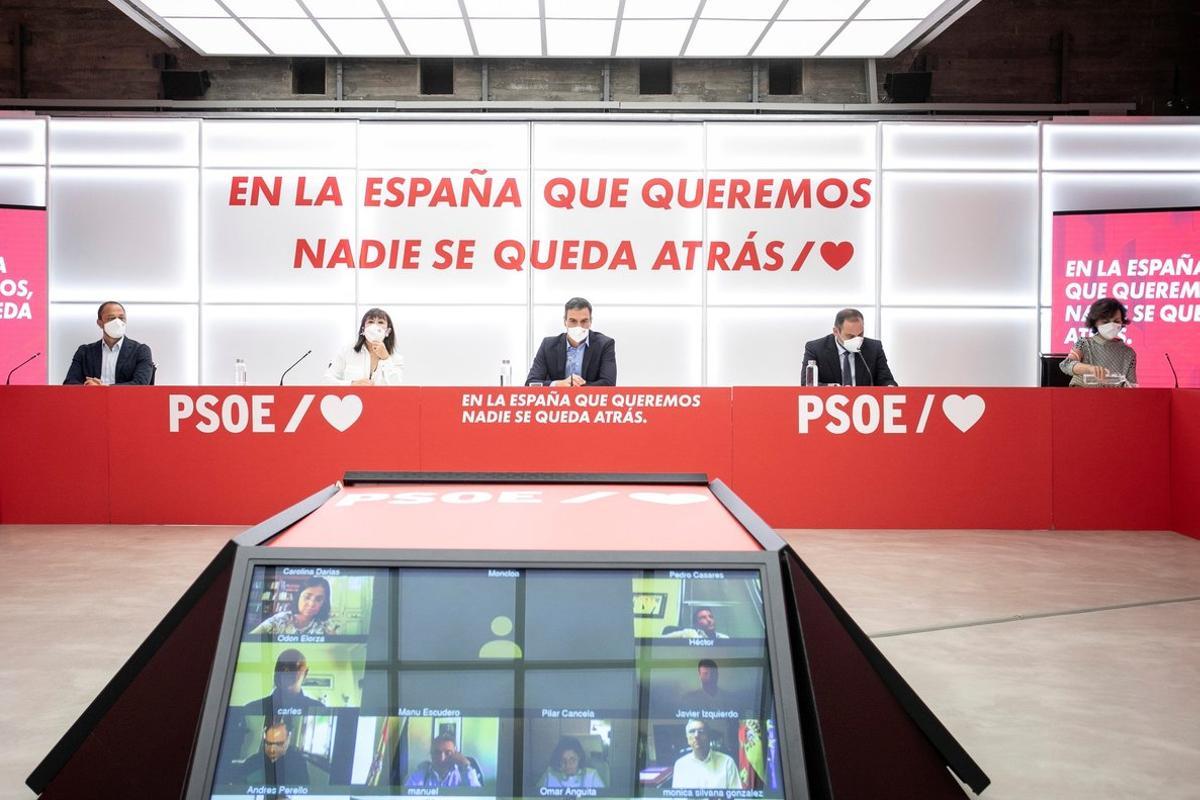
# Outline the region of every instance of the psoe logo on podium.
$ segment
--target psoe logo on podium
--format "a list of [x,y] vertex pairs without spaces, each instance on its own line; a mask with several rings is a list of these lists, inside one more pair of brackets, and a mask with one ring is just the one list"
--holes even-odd
[[[978,394],[961,395],[949,394],[942,398],[939,405],[936,394],[912,395],[905,393],[889,393],[883,394],[865,393],[854,396],[834,392],[829,394],[802,394],[798,396],[798,433],[805,435],[820,429],[837,436],[852,433],[867,435],[925,434],[935,405],[953,427],[964,434],[973,429],[986,413],[986,401]],[[914,426],[911,419],[918,405],[920,410]]]
[[[205,434],[221,432],[235,434],[246,433],[277,433],[277,420],[287,419],[280,432],[287,434],[296,433],[309,413],[318,395],[306,394],[300,396],[295,406],[287,409],[278,407],[274,394],[228,395],[202,394],[195,397],[187,394],[172,394],[168,396],[169,414],[169,433],[178,433],[186,427]],[[346,432],[361,418],[364,407],[362,400],[358,395],[325,394],[317,404],[317,411],[326,423],[338,432]]]

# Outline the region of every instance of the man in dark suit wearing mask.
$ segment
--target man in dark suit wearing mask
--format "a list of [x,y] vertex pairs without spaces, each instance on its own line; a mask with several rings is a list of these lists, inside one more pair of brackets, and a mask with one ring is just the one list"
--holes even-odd
[[126,316],[123,305],[115,301],[107,301],[99,306],[96,324],[101,329],[102,337],[100,341],[78,346],[63,384],[96,386],[107,385],[149,385],[152,381],[154,369],[150,347],[125,336]]
[[524,385],[581,386],[615,386],[617,374],[614,339],[592,329],[592,305],[585,299],[577,297],[566,302],[564,316],[565,333],[545,338],[539,348]]
[[863,337],[864,322],[862,313],[858,309],[846,308],[837,313],[832,333],[822,338],[806,342],[802,366],[807,366],[809,361],[815,361],[818,368],[818,383],[823,384],[840,384],[846,386],[894,386],[898,385],[890,369],[880,341]]

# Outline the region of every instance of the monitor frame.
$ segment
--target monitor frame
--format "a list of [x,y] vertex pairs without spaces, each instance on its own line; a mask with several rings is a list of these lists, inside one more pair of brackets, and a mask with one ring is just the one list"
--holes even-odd
[[1176,213],[1200,211],[1200,206],[1180,206],[1176,207],[1156,207],[1140,208],[1132,207],[1108,209],[1092,209],[1058,210],[1052,211],[1052,217],[1065,216],[1081,216],[1107,214],[1152,213]]
[[184,796],[185,800],[209,800],[227,714],[253,574],[256,567],[289,566],[324,566],[349,568],[458,569],[508,568],[522,570],[594,571],[717,568],[758,571],[763,593],[764,641],[776,714],[779,758],[784,797],[788,800],[808,800],[808,772],[804,757],[798,698],[795,683],[783,676],[794,676],[782,572],[777,552],[767,549],[757,552],[707,552],[687,554],[675,552],[574,551],[570,552],[467,550],[462,551],[338,548],[292,548],[253,546],[236,549],[225,609],[196,736]]

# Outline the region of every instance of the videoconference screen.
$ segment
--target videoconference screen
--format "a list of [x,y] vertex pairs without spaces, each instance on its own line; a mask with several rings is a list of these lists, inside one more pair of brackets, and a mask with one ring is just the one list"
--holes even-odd
[[386,568],[319,566],[259,566],[254,570],[212,787],[212,798],[263,797],[356,798],[360,797],[451,796],[522,798],[575,797],[782,798],[783,792],[775,706],[767,654],[761,583],[758,570],[610,570]]

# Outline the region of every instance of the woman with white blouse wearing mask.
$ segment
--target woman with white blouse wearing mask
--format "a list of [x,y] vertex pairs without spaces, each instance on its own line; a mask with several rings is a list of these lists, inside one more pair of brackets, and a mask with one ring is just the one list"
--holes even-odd
[[1128,323],[1128,312],[1126,306],[1114,298],[1101,298],[1093,303],[1088,311],[1085,322],[1095,335],[1078,341],[1060,365],[1061,370],[1071,377],[1070,386],[1136,386],[1136,352],[1123,339],[1119,338],[1121,332]]
[[365,313],[360,324],[356,344],[335,356],[325,374],[326,383],[341,385],[363,386],[372,385],[400,385],[403,378],[403,357],[394,352],[395,334],[390,316],[382,309],[372,308]]

